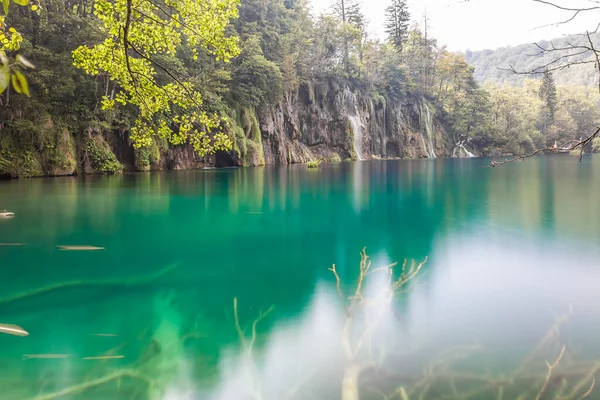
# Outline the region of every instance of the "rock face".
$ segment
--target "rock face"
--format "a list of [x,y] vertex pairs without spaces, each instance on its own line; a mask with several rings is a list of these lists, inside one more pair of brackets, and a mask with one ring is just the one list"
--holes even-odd
[[[356,160],[396,158],[432,158],[452,155],[452,146],[446,145],[442,125],[436,117],[435,108],[422,98],[414,98],[401,101],[390,100],[361,90],[337,85],[334,81],[303,85],[296,93],[288,94],[279,104],[262,106],[256,109],[246,108],[234,109],[230,133],[235,145],[231,151],[200,158],[189,145],[174,146],[159,140],[148,148],[134,149],[125,132],[102,132],[92,129],[77,138],[61,130],[49,137],[57,154],[49,158],[44,150],[29,166],[12,162],[15,172],[4,167],[4,176],[36,176],[108,173],[123,171],[175,170],[206,167],[251,166],[303,163],[319,159],[326,162],[338,162],[350,159]],[[10,163],[0,152],[0,167]]]
[[216,167],[278,165],[301,163],[317,159],[334,162],[351,159],[355,160],[397,158],[433,158],[449,155],[440,123],[436,120],[434,108],[423,99],[400,102],[390,101],[383,98],[374,98],[358,90],[340,87],[331,82],[318,85],[304,85],[295,93],[289,94],[279,104],[252,109],[235,110],[235,123],[230,134],[234,139],[234,149],[228,153],[222,152],[204,159],[197,159],[189,146],[163,147],[160,151],[160,162],[153,163],[145,170],[182,169],[212,166]]
[[[432,107],[423,99],[403,103],[386,101],[384,98],[374,99],[360,92],[338,87],[331,83],[317,87],[313,85],[303,86],[297,93],[287,96],[279,105],[268,107],[264,107],[257,112],[265,164],[280,164],[303,163],[317,158],[332,161],[351,159],[392,158],[433,158],[447,153],[442,130],[437,127]],[[245,163],[237,161],[238,166]]]

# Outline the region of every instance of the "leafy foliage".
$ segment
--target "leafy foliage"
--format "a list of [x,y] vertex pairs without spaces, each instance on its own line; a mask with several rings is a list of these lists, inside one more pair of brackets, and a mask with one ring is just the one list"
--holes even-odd
[[[2,0],[4,15],[0,14],[0,92],[1,95],[11,84],[15,91],[30,96],[29,89],[27,80],[21,71],[23,68],[35,68],[30,62],[21,55],[17,55],[13,62],[7,55],[7,53],[16,52],[20,49],[23,38],[21,34],[13,27],[7,25],[7,19],[9,12],[11,0],[7,0]],[[29,5],[29,0],[12,0],[14,3],[20,6],[25,6]],[[39,5],[33,4],[30,9],[35,12],[39,12]]]
[[[217,150],[229,150],[232,142],[222,133],[217,133],[211,141],[207,132],[220,127],[220,118],[202,111],[203,99],[201,94],[188,79],[181,77],[169,66],[165,66],[156,59],[158,55],[174,57],[184,42],[192,48],[192,58],[198,59],[197,45],[226,62],[238,53],[237,38],[225,36],[225,29],[231,18],[237,17],[237,0],[203,0],[199,2],[192,0],[166,1],[157,3],[128,0],[100,0],[95,3],[94,13],[103,24],[107,37],[103,42],[92,47],[82,46],[73,52],[74,65],[92,75],[106,74],[121,88],[114,95],[104,96],[102,106],[106,110],[114,109],[116,103],[133,105],[138,111],[137,118],[131,130],[130,137],[137,147],[150,145],[155,136],[167,138],[174,144],[181,144],[189,140],[200,155]],[[171,78],[170,82],[162,84],[157,79],[157,67]]]

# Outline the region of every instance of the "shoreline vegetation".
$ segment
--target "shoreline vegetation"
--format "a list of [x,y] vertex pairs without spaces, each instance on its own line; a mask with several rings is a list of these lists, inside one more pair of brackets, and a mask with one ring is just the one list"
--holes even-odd
[[[493,373],[484,347],[475,344],[453,347],[434,356],[425,362],[422,369],[411,367],[411,352],[402,351],[402,343],[395,343],[398,347],[389,347],[382,334],[398,318],[394,305],[409,291],[422,283],[424,267],[427,261],[375,266],[363,249],[356,280],[351,285],[343,281],[334,264],[329,270],[334,278],[334,288],[341,317],[340,321],[331,321],[331,326],[339,330],[337,347],[341,357],[336,381],[326,380],[332,397],[343,400],[388,399],[408,400],[421,399],[532,399],[577,399],[592,398],[600,370],[600,361],[579,361],[561,336],[561,329],[569,320],[573,309],[558,316],[548,332],[514,369]],[[207,333],[195,330],[185,333],[180,326],[163,338],[157,331],[151,336],[143,335],[148,347],[137,360],[128,360],[119,353],[119,347],[97,355],[82,358],[95,363],[85,370],[86,378],[75,384],[52,391],[41,390],[37,395],[26,394],[25,388],[3,383],[6,392],[14,394],[10,399],[57,400],[70,396],[83,396],[87,399],[118,398],[127,392],[127,398],[162,399],[179,382],[176,378],[183,358],[194,368],[200,368],[203,362],[186,357],[183,344],[197,340]],[[328,369],[325,365],[313,365],[310,369],[297,371],[297,380],[288,383],[286,393],[272,394],[262,372],[262,354],[269,339],[261,335],[260,325],[271,317],[274,307],[260,312],[247,324],[240,320],[237,297],[233,302],[233,327],[238,337],[236,366],[232,372],[239,376],[240,381],[234,384],[241,399],[303,399],[315,394],[323,383],[318,377]],[[3,305],[82,285],[126,287],[149,284],[173,270],[178,265],[174,264],[151,275],[125,279],[112,278],[101,281],[61,283],[8,296],[0,300]],[[187,399],[211,389],[211,383],[204,383],[209,387],[197,386],[203,379],[199,377],[181,387],[180,396]],[[27,359],[59,359],[63,362],[76,362],[77,357],[66,354],[26,355]],[[118,360],[126,362],[125,367],[110,366]],[[45,382],[50,387],[57,387],[50,382]],[[219,398],[218,393],[207,398]],[[21,377],[21,385],[28,383]],[[8,374],[1,379],[12,379]]]
[[[32,9],[11,2],[4,29],[13,29],[11,48],[0,48],[9,63],[22,94],[7,87],[0,95],[0,176],[13,178],[134,172],[222,167],[303,164],[319,159],[325,162],[368,159],[415,159],[419,158],[521,155],[583,138],[600,118],[600,93],[589,85],[544,70],[508,85],[500,78],[477,82],[477,72],[466,59],[483,62],[482,55],[452,53],[428,33],[428,21],[412,18],[404,0],[391,0],[386,12],[386,41],[370,36],[359,2],[346,0],[322,15],[312,15],[306,0],[201,0],[200,5],[183,1],[173,10],[183,22],[183,27],[151,7],[118,0],[118,12],[111,13],[112,2],[104,0],[71,6],[63,1],[44,8],[32,1]],[[223,10],[215,15],[187,11],[202,5],[211,10]],[[587,153],[599,150],[600,140],[585,147]],[[127,26],[126,32],[109,30],[112,25]],[[205,28],[211,18],[215,25],[212,34]],[[523,59],[524,49],[513,57]],[[127,18],[137,12],[141,18]]]

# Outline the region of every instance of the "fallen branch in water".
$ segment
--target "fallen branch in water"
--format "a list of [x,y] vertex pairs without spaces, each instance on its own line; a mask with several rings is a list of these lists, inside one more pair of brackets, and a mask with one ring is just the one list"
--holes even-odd
[[9,304],[40,295],[59,290],[78,287],[92,287],[113,286],[128,287],[146,284],[155,280],[163,276],[172,270],[178,267],[179,263],[175,263],[152,274],[145,276],[134,278],[119,278],[121,279],[114,278],[102,280],[90,280],[70,281],[58,283],[43,287],[26,291],[10,296],[4,298],[0,298],[0,305],[4,305]]
[[145,382],[149,385],[154,385],[154,381],[147,377],[133,370],[124,370],[90,381],[77,385],[52,393],[37,396],[29,399],[32,400],[54,400],[62,397],[74,395],[110,382],[124,378],[134,378]]
[[72,356],[69,354],[24,354],[22,358],[23,360],[34,359],[66,359]]
[[60,250],[65,251],[96,251],[105,250],[105,248],[104,247],[86,246],[57,246]]
[[554,325],[550,328],[546,334],[534,349],[534,350],[527,355],[523,360],[515,373],[519,374],[531,369],[531,365],[528,365],[543,348],[553,339],[557,339],[560,329],[560,327],[564,324],[570,319],[573,312],[573,309],[571,305],[569,305],[569,311],[558,316],[555,321]]
[[[570,152],[575,150],[580,149],[579,159],[580,163],[582,161],[585,149],[593,140],[599,136],[600,132],[600,127],[594,133],[583,139],[579,141],[574,140],[567,142],[560,147],[561,150],[568,151]],[[523,162],[526,158],[530,158],[535,156],[541,153],[548,152],[556,152],[558,148],[551,147],[547,148],[539,149],[531,153],[524,155],[514,157],[500,162],[496,162],[495,157],[490,164],[482,167],[490,167],[494,168],[507,164],[515,162]]]
[[559,354],[559,355],[553,364],[546,362],[548,369],[548,370],[545,381],[544,382],[541,389],[536,398],[536,400],[540,400],[542,396],[543,396],[545,392],[549,382],[552,376],[553,372],[559,364],[563,357],[566,349],[566,345],[563,345],[563,346]]
[[252,388],[252,392],[251,394],[253,398],[259,400],[263,399],[262,393],[263,391],[259,377],[259,370],[255,362],[253,354],[254,347],[257,337],[257,333],[256,329],[259,322],[268,316],[273,310],[275,306],[271,306],[266,312],[261,312],[257,318],[252,323],[250,343],[247,341],[245,333],[241,326],[239,319],[237,298],[234,298],[233,306],[234,308],[234,316],[236,332],[238,333],[239,340],[243,350],[243,360],[247,368],[247,373],[251,376],[255,386]]
[[[399,264],[395,263],[377,268],[372,268],[372,263],[364,248],[360,254],[361,259],[359,273],[352,296],[346,298],[342,290],[341,279],[334,264],[330,269],[336,280],[336,289],[345,313],[341,336],[341,344],[345,359],[345,364],[341,388],[341,400],[358,400],[360,392],[359,382],[361,376],[365,371],[375,368],[378,364],[373,358],[374,336],[382,322],[385,312],[390,306],[395,295],[412,280],[416,277],[427,260],[417,263],[413,261],[410,265],[405,261],[399,277],[394,280],[394,269]],[[367,277],[376,273],[385,274],[387,279],[386,286],[374,295],[366,296],[364,292]],[[357,332],[356,320],[364,317],[365,325]],[[366,353],[367,361],[360,361],[359,354]]]
[[29,333],[19,326],[11,324],[0,324],[0,333],[10,334],[11,335],[23,337],[29,335]]

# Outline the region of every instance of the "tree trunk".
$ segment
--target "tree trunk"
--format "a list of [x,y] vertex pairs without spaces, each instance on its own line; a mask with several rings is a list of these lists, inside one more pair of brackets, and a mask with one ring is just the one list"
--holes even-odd
[[354,363],[347,366],[345,370],[343,379],[342,386],[341,400],[359,400],[359,387],[358,382],[360,374],[360,367]]

